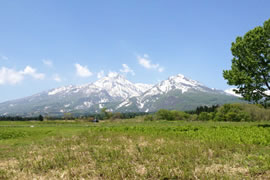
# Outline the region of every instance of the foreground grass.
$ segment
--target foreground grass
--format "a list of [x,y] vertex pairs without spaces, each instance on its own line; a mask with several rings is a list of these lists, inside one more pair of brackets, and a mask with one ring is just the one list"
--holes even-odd
[[102,122],[97,124],[77,122],[0,122],[0,158],[0,179],[83,179],[202,179],[270,179],[270,124],[264,123],[236,123],[194,122],[169,122],[165,121],[155,122],[142,122],[134,120],[126,120],[111,122]]

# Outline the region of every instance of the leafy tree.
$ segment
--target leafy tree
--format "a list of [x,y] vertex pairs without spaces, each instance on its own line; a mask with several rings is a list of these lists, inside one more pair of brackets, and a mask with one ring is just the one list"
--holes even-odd
[[245,100],[258,102],[263,99],[267,102],[270,100],[270,95],[265,92],[270,90],[270,19],[264,22],[263,26],[259,26],[249,31],[242,37],[237,37],[235,42],[232,43],[231,49],[233,57],[232,61],[231,70],[223,70],[223,76],[227,81],[228,84],[237,86],[237,90],[233,90],[238,94],[241,94]]
[[174,120],[172,112],[171,114],[170,111],[165,109],[161,109],[155,114],[157,115],[157,119],[160,120]]
[[108,111],[109,110],[105,107],[101,109],[101,114],[104,118],[105,119],[110,119],[112,117],[112,113]]
[[201,112],[198,117],[198,120],[203,121],[208,121],[212,119],[212,114],[210,113],[205,112]]
[[147,115],[144,117],[144,121],[153,121],[154,119],[153,115],[149,115],[151,114]]

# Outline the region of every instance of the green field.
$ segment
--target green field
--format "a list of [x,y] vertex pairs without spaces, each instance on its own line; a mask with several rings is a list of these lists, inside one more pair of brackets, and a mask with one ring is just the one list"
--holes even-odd
[[171,121],[145,122],[139,119],[128,120],[106,121],[98,123],[80,122],[61,122],[57,121],[45,122],[0,122],[0,179],[107,179],[270,179],[270,123],[262,123],[197,122]]

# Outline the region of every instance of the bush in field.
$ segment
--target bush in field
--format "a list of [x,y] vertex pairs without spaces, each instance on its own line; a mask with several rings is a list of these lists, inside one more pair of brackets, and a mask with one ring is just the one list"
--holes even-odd
[[255,104],[257,105],[251,104],[226,104],[211,112],[202,112],[199,114],[189,114],[181,111],[171,110],[162,109],[157,112],[153,115],[149,115],[145,116],[144,121],[165,120],[171,121],[178,120],[184,120],[193,121],[197,120],[202,121],[208,121],[212,120],[219,121],[231,121],[235,122],[246,121],[270,121],[270,109],[266,109],[261,105]]
[[218,108],[218,109],[214,119],[217,121],[233,121],[237,122],[242,121],[250,121],[251,119],[251,117],[248,112],[245,111],[242,105],[243,104],[226,104]]
[[154,119],[153,115],[147,115],[144,117],[144,121],[153,121]]
[[160,109],[157,113],[156,111],[156,118],[159,120],[173,120],[172,114],[171,114],[169,110],[164,109]]
[[190,117],[190,115],[184,112],[180,111],[172,110],[172,111],[164,109],[159,110],[156,114],[156,119],[161,120],[188,120]]
[[198,116],[198,120],[203,121],[208,121],[213,119],[214,117],[214,113],[213,112],[209,113],[205,112],[201,112]]
[[218,121],[237,121],[235,122],[244,121],[266,121],[270,120],[270,109],[266,109],[262,107],[264,106],[259,105],[247,104],[226,104],[218,108],[217,112],[215,116],[215,120]]
[[270,119],[270,109],[265,109],[262,105],[258,104],[257,105],[247,104],[241,104],[241,105],[243,108],[245,110],[243,111],[248,113],[252,121],[269,121]]
[[251,119],[249,115],[247,114],[249,113],[243,112],[238,112],[240,113],[233,112],[229,112],[224,116],[226,117],[226,121],[240,122],[241,121],[250,121]]
[[174,121],[175,120],[185,120],[189,119],[190,115],[184,112],[180,111],[172,110],[174,111],[170,111],[171,115]]
[[191,121],[197,121],[198,119],[198,115],[196,114],[192,114],[190,115],[188,120]]
[[115,120],[116,119],[122,119],[122,114],[119,112],[115,112],[117,113],[112,113],[111,119]]

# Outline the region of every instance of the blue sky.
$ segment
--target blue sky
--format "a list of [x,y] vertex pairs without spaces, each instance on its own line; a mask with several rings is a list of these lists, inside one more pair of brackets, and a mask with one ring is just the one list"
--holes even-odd
[[10,1],[6,0],[0,2],[0,102],[27,96],[46,90],[64,85],[89,83],[97,80],[103,74],[110,72],[118,72],[123,74],[132,82],[138,82],[154,84],[171,76],[180,73],[190,78],[198,81],[212,88],[225,89],[229,88],[222,76],[222,70],[230,68],[232,56],[230,50],[231,43],[237,36],[241,36],[256,26],[262,25],[264,21],[270,18],[270,0],[264,0],[256,1],[252,0],[200,1],[191,0],[187,1],[172,0],[168,1],[162,0],[120,0],[107,1],[99,0],[94,1],[88,0],[73,1],[61,0],[14,0]]

